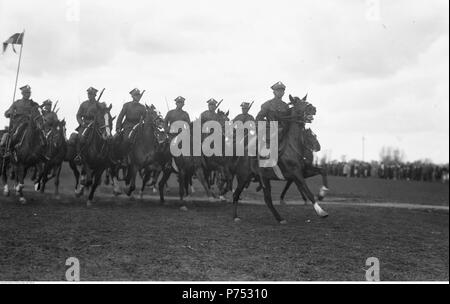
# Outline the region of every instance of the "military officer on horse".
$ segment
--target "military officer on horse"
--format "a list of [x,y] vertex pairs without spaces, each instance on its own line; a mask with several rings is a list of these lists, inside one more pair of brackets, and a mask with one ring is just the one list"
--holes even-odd
[[48,99],[44,101],[40,107],[42,108],[43,126],[43,128],[46,133],[53,128],[57,126],[58,122],[59,122],[57,114],[52,110],[52,104],[53,106],[52,100]]
[[220,103],[218,102],[213,98],[212,98],[207,101],[208,106],[208,110],[205,111],[201,113],[201,119],[202,125],[204,122],[211,121],[218,121],[218,115],[216,111]]
[[240,121],[243,123],[247,122],[248,121],[255,121],[255,118],[250,114],[249,113],[250,107],[251,109],[251,104],[248,102],[243,102],[241,105],[242,113],[237,115],[233,120],[234,121]]
[[14,102],[11,106],[5,113],[5,117],[11,119],[10,123],[9,134],[5,133],[4,137],[2,139],[2,144],[7,145],[6,150],[5,156],[6,158],[17,143],[17,138],[13,135],[16,133],[18,126],[19,126],[28,119],[36,120],[36,122],[39,126],[42,122],[38,119],[41,115],[39,111],[39,105],[31,99],[31,88],[28,84],[20,88],[22,96],[22,98]]
[[80,142],[82,138],[83,133],[86,129],[94,120],[97,115],[101,111],[106,108],[106,104],[99,102],[99,98],[96,98],[98,90],[92,87],[87,89],[88,100],[84,101],[80,106],[77,112],[76,117],[77,121],[79,125],[76,129],[77,133],[72,133],[69,140],[69,151],[76,150],[76,155],[75,159],[78,164],[81,160],[80,151],[81,151]]
[[144,92],[141,93],[139,89],[136,88],[129,92],[133,100],[124,104],[120,113],[117,120],[116,127],[116,136],[121,136],[121,142],[122,146],[128,146],[130,142],[129,136],[134,126],[138,124],[146,115],[146,107],[140,103],[140,101]]
[[189,115],[185,110],[184,112],[183,108],[185,104],[185,98],[181,96],[178,96],[175,100],[176,104],[176,108],[168,112],[164,120],[164,128],[167,133],[171,132],[170,131],[170,126],[173,122],[178,121],[183,121],[189,124],[190,123],[190,119]]

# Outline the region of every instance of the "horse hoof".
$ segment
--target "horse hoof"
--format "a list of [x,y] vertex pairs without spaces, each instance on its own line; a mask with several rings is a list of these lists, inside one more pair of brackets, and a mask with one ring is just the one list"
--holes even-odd
[[208,201],[212,203],[215,202],[215,198],[214,197],[210,197],[209,196]]
[[22,205],[24,205],[28,202],[27,201],[24,197],[21,197],[20,196],[19,201]]
[[219,196],[220,201],[223,202],[227,202],[227,200],[224,196],[220,195],[222,196]]
[[324,197],[325,196],[319,195],[318,198],[319,201],[323,201]]
[[235,218],[234,219],[235,224],[236,223],[240,223],[241,221],[241,219],[237,217]]
[[181,208],[180,206],[180,210],[185,212],[189,210],[188,209],[186,206],[182,206]]
[[184,197],[184,200],[190,202],[192,201],[192,197],[190,195],[186,195],[188,196]]
[[319,194],[318,196],[319,200],[323,200],[323,199],[326,195],[329,190],[330,189],[324,186],[323,185],[320,189]]
[[329,213],[325,212],[317,203],[313,205],[313,206],[315,210],[317,215],[320,217],[324,218],[328,216],[328,214]]
[[9,191],[3,191],[3,195],[7,197],[11,194],[10,193]]
[[86,204],[87,207],[92,207],[92,201],[90,200],[88,200]]
[[283,199],[280,200],[280,205],[286,205],[286,201]]
[[130,201],[135,201],[136,199],[132,194],[129,198]]
[[286,225],[287,223],[287,221],[286,220],[282,220],[278,223],[280,223],[280,225]]

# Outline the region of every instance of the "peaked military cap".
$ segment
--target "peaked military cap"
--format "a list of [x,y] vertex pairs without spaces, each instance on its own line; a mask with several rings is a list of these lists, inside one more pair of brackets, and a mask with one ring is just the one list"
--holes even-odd
[[52,105],[52,101],[49,99],[45,100],[42,104],[41,107],[50,106]]
[[208,100],[207,103],[208,105],[212,104],[216,105],[219,103],[213,98],[212,98]]
[[178,96],[175,100],[176,103],[181,103],[185,101],[185,98],[181,96]]
[[250,103],[248,102],[242,102],[240,106],[243,108],[249,108],[250,107]]
[[19,89],[23,92],[31,92],[31,87],[28,85],[26,85],[22,87]]
[[97,93],[98,91],[98,90],[92,87],[89,87],[87,90],[88,94],[89,93],[93,92],[91,93]]
[[128,93],[132,95],[132,96],[136,95],[140,95],[141,93],[139,89],[137,88],[135,88]]
[[273,90],[284,89],[282,90],[286,89],[286,86],[280,81],[276,83],[270,88]]

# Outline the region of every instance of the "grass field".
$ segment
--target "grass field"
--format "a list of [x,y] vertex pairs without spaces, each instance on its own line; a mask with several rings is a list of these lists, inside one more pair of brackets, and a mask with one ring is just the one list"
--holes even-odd
[[[284,226],[277,224],[265,206],[242,204],[239,209],[242,222],[236,225],[231,218],[231,203],[188,202],[189,211],[181,212],[177,201],[169,201],[162,207],[155,201],[131,201],[125,198],[100,197],[93,208],[85,208],[85,199],[75,199],[72,194],[72,181],[66,171],[62,187],[65,193],[58,202],[49,194],[44,195],[28,192],[29,204],[24,206],[18,205],[16,197],[0,198],[0,280],[65,280],[65,260],[70,257],[79,258],[81,267],[81,280],[194,280],[240,281],[245,280],[269,281],[352,280],[365,280],[365,262],[368,257],[377,257],[380,261],[381,280],[449,280],[449,213],[444,211],[365,207],[364,202],[380,201],[448,206],[448,185],[392,181],[330,178],[331,197],[360,202],[361,206],[342,206],[326,205],[325,209],[331,214],[327,219],[319,219],[310,206],[296,205],[276,206],[289,223]],[[261,198],[261,193],[253,193],[253,187],[244,194],[255,199]],[[283,183],[274,183],[274,197],[278,196]],[[288,199],[299,199],[293,186],[289,193]],[[319,179],[312,179],[309,183],[314,190],[319,186]],[[109,188],[103,187],[100,192],[109,192]]]

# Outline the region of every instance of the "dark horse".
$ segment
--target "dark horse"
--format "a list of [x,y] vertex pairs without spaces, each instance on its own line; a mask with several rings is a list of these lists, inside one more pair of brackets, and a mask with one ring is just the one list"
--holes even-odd
[[[297,102],[301,99],[290,96],[289,97],[293,106],[289,111],[289,115],[278,119],[287,125],[287,129],[280,143],[283,148],[278,158],[277,164],[284,179],[295,183],[300,193],[302,193],[311,201],[316,212],[321,217],[329,216],[319,205],[315,200],[314,196],[307,185],[305,180],[303,154],[303,128],[311,113],[306,112],[309,108],[304,106],[305,102]],[[266,204],[277,221],[281,224],[287,223],[279,214],[273,205],[271,194],[271,180],[280,180],[280,175],[275,173],[274,168],[265,168],[259,166],[259,158],[244,156],[237,159],[236,173],[238,184],[233,196],[233,217],[236,222],[240,220],[237,214],[237,209],[239,196],[254,174],[258,176],[262,184],[264,193],[264,199]]]
[[[46,184],[51,178],[55,178],[54,182],[55,188],[54,192],[55,198],[59,199],[59,183],[60,173],[62,168],[62,164],[65,158],[67,151],[66,131],[65,127],[66,123],[64,120],[58,122],[58,123],[46,133],[47,144],[45,158],[46,156],[46,160],[43,164],[43,168],[36,182],[41,193],[44,193]],[[49,177],[49,172],[51,174]]]
[[130,197],[136,188],[136,179],[137,175],[141,170],[146,168],[155,163],[164,163],[169,160],[167,153],[163,153],[160,149],[159,134],[158,126],[156,122],[160,119],[159,115],[155,110],[153,106],[146,106],[146,113],[139,123],[135,125],[128,135],[131,142],[131,145],[128,150],[128,154],[130,162],[127,171],[125,193]]
[[[305,178],[313,177],[317,175],[321,175],[322,179],[322,186],[319,191],[318,198],[319,202],[323,200],[329,190],[328,185],[327,173],[326,168],[315,166],[311,163],[305,162],[303,174]],[[310,129],[306,129],[303,138],[304,142],[304,146],[306,150],[305,153],[311,153],[310,159],[312,160],[312,153],[315,152],[320,151],[320,144],[315,136]],[[289,180],[286,184],[280,196],[280,204],[285,204],[284,198],[290,186],[292,185],[293,181]],[[306,205],[307,199],[304,193],[302,192],[300,193]]]
[[94,119],[85,129],[80,135],[80,152],[82,167],[82,178],[79,191],[76,192],[77,196],[82,196],[84,187],[90,186],[90,191],[88,197],[87,204],[88,208],[92,205],[93,199],[96,189],[101,182],[101,178],[104,171],[111,166],[110,154],[111,144],[111,134],[113,119],[110,114],[111,106],[107,107],[103,104],[101,104]]
[[[170,155],[171,159],[170,163],[163,168],[163,174],[158,184],[159,188],[160,200],[161,204],[165,201],[164,196],[164,188],[171,174],[175,172],[178,176],[180,201],[183,202],[185,195],[188,195],[188,189],[191,184],[193,176],[195,175],[201,184],[210,200],[213,200],[214,196],[215,196],[210,187],[207,180],[207,164],[203,156],[193,156],[193,147],[194,143],[193,136],[194,124],[201,123],[197,120],[196,122],[192,122],[185,128],[189,128],[189,143],[183,142],[183,144],[189,144],[190,155],[171,156],[171,151],[167,151],[167,154]],[[176,134],[172,135],[170,145],[180,144],[175,141],[176,137]],[[186,206],[182,206],[181,209],[186,210]],[[179,130],[175,133],[179,134]]]
[[22,117],[12,137],[12,154],[11,161],[13,169],[15,173],[16,183],[16,191],[19,196],[19,199],[22,204],[26,204],[26,200],[23,194],[24,182],[27,172],[30,167],[35,167],[45,160],[45,152],[46,144],[44,136],[36,121],[43,118],[39,116],[35,117],[30,115]]

